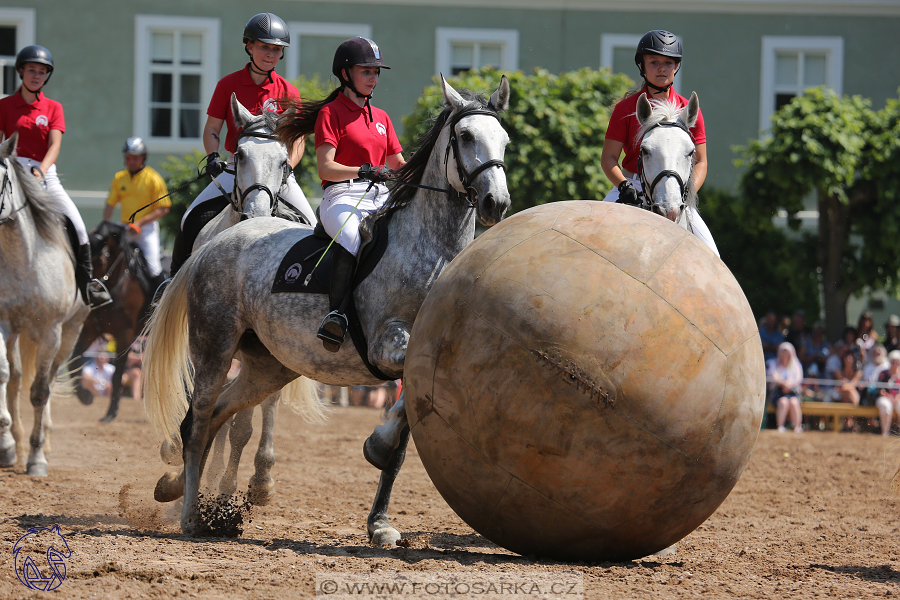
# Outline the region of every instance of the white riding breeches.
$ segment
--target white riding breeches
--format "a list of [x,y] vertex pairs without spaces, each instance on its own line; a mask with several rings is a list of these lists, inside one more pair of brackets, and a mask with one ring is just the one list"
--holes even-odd
[[[689,226],[689,230],[700,239],[720,258],[720,255],[710,231],[697,210],[691,207],[685,207],[685,212],[688,219]],[[605,202],[614,202],[618,201],[619,193],[617,188],[614,186],[604,199]],[[638,179],[629,178],[637,191],[642,191],[642,185]]]
[[[315,215],[304,193],[296,181],[294,174],[290,173],[284,186],[279,192],[282,199],[303,214],[314,227],[317,222]],[[198,195],[185,212],[181,221],[182,228],[189,213],[197,206],[205,201],[223,195],[213,181]],[[226,171],[215,178],[228,194],[232,192],[234,184],[234,175]],[[227,161],[227,168],[232,171],[234,167],[233,156]]]
[[339,244],[355,256],[359,253],[361,242],[359,231],[359,223],[368,215],[382,207],[389,198],[389,190],[384,184],[377,184],[370,186],[370,182],[363,180],[350,180],[350,182],[335,183],[324,190],[324,195],[319,208],[319,213],[323,228]]
[[160,231],[158,222],[156,221],[142,227],[140,234],[135,234],[132,230],[128,230],[129,239],[133,240],[145,257],[150,275],[155,276],[162,272],[162,268],[160,260]]
[[[79,244],[83,245],[89,242],[88,234],[83,220],[76,206],[59,181],[55,164],[52,164],[45,175],[42,185],[47,194],[48,202],[51,208],[64,214],[73,224],[76,230]],[[27,158],[19,157],[18,160],[29,170],[34,166],[40,168],[40,162]]]

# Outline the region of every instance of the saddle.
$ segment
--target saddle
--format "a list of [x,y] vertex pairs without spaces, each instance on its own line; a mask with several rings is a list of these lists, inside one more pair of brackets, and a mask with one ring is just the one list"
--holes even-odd
[[[329,289],[333,248],[326,250],[331,239],[319,221],[311,235],[305,237],[294,244],[283,257],[274,277],[271,293],[297,293],[328,294]],[[362,329],[352,292],[373,270],[383,256],[388,244],[388,228],[391,212],[384,214],[378,212],[364,218],[359,227],[362,241],[357,261],[357,267],[351,288],[351,298],[347,309],[348,331],[359,354],[372,375],[384,381],[395,379],[382,372],[368,361],[368,344]]]

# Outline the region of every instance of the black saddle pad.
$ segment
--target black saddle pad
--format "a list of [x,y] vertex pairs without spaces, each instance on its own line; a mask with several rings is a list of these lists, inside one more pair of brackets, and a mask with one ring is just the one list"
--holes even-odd
[[[329,289],[333,248],[329,248],[320,264],[316,265],[331,240],[319,222],[312,234],[296,242],[283,258],[276,273],[271,290],[272,293],[310,293],[327,294]],[[353,284],[354,288],[370,274],[383,255],[388,243],[387,227],[390,216],[366,218],[360,226],[364,239],[371,238],[361,249],[357,270]]]

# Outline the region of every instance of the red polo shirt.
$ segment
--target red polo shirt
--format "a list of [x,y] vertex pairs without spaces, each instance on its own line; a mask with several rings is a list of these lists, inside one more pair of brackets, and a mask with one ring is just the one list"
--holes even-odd
[[227,132],[224,146],[227,151],[235,153],[237,136],[240,130],[235,127],[231,108],[231,94],[235,93],[239,102],[254,115],[260,115],[263,111],[280,112],[278,105],[272,100],[288,97],[300,97],[297,88],[275,72],[271,72],[272,80],[266,79],[262,85],[256,84],[249,73],[249,63],[246,67],[222,78],[218,83],[208,106],[207,115],[225,121]]
[[[641,129],[636,114],[636,105],[641,93],[647,91],[645,86],[641,91],[620,100],[615,106],[604,138],[624,143],[625,156],[622,162],[622,167],[632,173],[637,173],[637,161],[640,151],[640,140],[636,138],[637,132]],[[698,109],[698,117],[694,127],[690,128],[691,135],[695,145],[706,144],[706,139],[704,121],[702,114]],[[684,107],[688,104],[689,100],[670,89],[669,94],[669,100],[674,99],[679,107]]]
[[402,149],[390,119],[385,111],[372,106],[372,118],[370,122],[368,110],[357,105],[341,92],[335,100],[323,107],[318,115],[315,127],[315,145],[316,149],[324,143],[332,144],[336,149],[334,161],[339,164],[354,167],[369,163],[376,166],[385,165],[387,157],[400,153]]
[[53,128],[65,133],[64,115],[62,105],[40,93],[34,103],[28,104],[17,90],[17,92],[0,100],[0,129],[8,137],[18,130],[17,154],[21,157],[32,159],[39,162],[43,161],[48,149],[49,132]]

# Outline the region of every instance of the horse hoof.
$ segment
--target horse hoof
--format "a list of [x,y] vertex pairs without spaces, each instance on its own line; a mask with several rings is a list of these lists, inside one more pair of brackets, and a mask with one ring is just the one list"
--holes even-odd
[[107,413],[104,417],[100,419],[100,422],[105,423],[109,423],[113,421],[117,415],[115,414],[117,413]]
[[13,445],[8,448],[0,449],[0,467],[10,467],[15,465],[17,461],[17,454],[14,442]]
[[27,465],[26,474],[32,477],[46,477],[48,473],[47,463],[34,463]]
[[255,478],[251,478],[248,493],[248,499],[251,504],[257,506],[266,506],[274,495],[275,481],[270,475],[264,481],[260,481]]
[[382,471],[386,469],[392,455],[393,449],[382,442],[372,434],[366,440],[363,447],[363,453],[366,460],[377,469]]
[[183,494],[183,483],[179,473],[169,472],[161,477],[158,481],[154,491],[154,499],[159,503],[169,502],[179,499]]
[[398,530],[390,526],[386,526],[375,530],[370,537],[370,541],[373,545],[383,547],[395,547],[401,538],[401,535]]
[[93,403],[94,399],[93,394],[88,390],[83,388],[79,388],[76,392],[77,397],[81,404],[89,406]]

